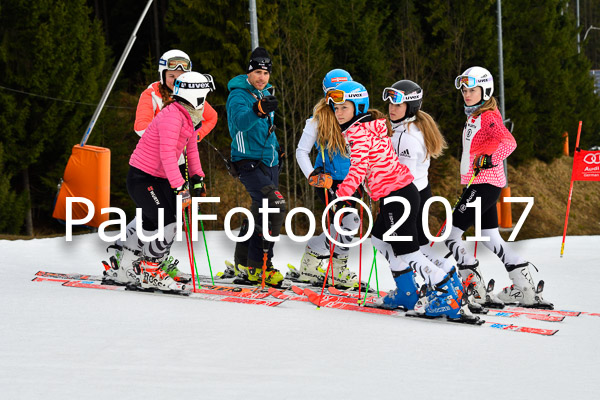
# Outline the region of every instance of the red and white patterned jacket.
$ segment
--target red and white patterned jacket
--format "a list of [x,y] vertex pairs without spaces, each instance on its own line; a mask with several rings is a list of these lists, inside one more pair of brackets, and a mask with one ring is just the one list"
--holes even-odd
[[387,136],[386,119],[379,119],[367,122],[354,124],[345,131],[344,135],[351,148],[351,165],[347,176],[337,189],[336,196],[351,196],[357,189],[359,185],[365,181],[365,187],[371,198],[376,201],[386,196],[393,191],[400,189],[410,184],[414,178],[407,167],[399,162],[398,157],[393,148],[391,138]]
[[482,169],[474,180],[473,184],[487,183],[497,187],[504,187],[506,184],[506,177],[504,173],[503,162],[514,150],[517,146],[516,142],[514,138],[504,125],[500,112],[497,109],[483,112],[480,116],[475,117],[469,116],[465,125],[462,138],[463,150],[461,161],[461,184],[468,184],[473,174],[473,161],[476,156],[481,155],[492,155],[492,163],[495,167],[487,169]]

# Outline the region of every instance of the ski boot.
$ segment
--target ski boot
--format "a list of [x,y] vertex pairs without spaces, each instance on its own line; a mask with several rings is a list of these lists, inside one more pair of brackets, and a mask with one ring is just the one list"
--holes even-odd
[[358,277],[355,273],[347,268],[348,256],[346,255],[340,255],[334,253],[333,257],[331,261],[331,267],[333,270],[333,283],[331,277],[331,271],[327,278],[328,283],[333,284],[336,288],[345,289],[357,289],[359,285]]
[[103,283],[118,285],[122,285],[135,284],[137,281],[137,276],[133,270],[133,264],[140,256],[140,251],[135,252],[120,245],[112,245],[107,248],[107,252],[110,250],[114,250],[114,255],[110,256],[108,262],[102,261],[105,270],[103,272]]
[[483,314],[487,313],[489,309],[487,309],[480,304],[473,301],[473,289],[472,284],[467,287],[464,286],[458,274],[457,270],[454,266],[449,273],[451,280],[452,285],[455,289],[457,296],[460,300],[462,304],[466,304],[467,307],[470,313]]
[[479,304],[483,307],[502,308],[504,307],[504,303],[493,294],[493,287],[486,286],[485,282],[478,268],[479,262],[477,259],[475,263],[471,265],[459,264],[458,265],[459,274],[462,279],[463,287],[468,288],[471,284],[473,287],[473,298],[471,302],[473,304]]
[[174,281],[182,283],[187,283],[191,282],[191,274],[184,273],[180,271],[177,267],[179,261],[172,256],[171,257],[168,253],[156,261],[162,270],[166,272]]
[[[238,269],[240,270],[240,278],[245,280],[253,284],[262,284],[262,265],[258,266],[246,266],[238,265]],[[277,287],[281,287],[283,282],[284,278],[280,271],[276,269],[271,265],[267,264],[265,279],[265,284],[270,286]],[[256,263],[249,260],[249,265],[256,265],[261,263]]]
[[322,263],[323,257],[316,253],[311,250],[307,247],[302,257],[299,274],[296,279],[301,282],[303,282],[315,285],[316,284],[322,283],[325,277],[325,271],[322,267]]
[[539,282],[536,289],[528,265],[531,263],[527,262],[522,264],[512,265],[507,264],[506,268],[513,283],[510,287],[505,287],[502,291],[498,293],[498,298],[508,304],[517,304],[523,307],[527,307],[553,309],[553,304],[543,299],[542,295],[544,284],[543,280]]
[[429,291],[424,295],[422,294],[412,313],[406,315],[418,316],[428,318],[446,317],[450,322],[458,322],[472,324],[480,324],[484,322],[479,317],[472,315],[463,299],[459,299],[457,293],[461,290],[453,285],[449,273],[444,279],[433,287],[430,287]]
[[182,292],[186,290],[186,285],[176,282],[166,271],[161,268],[161,264],[151,258],[145,257],[140,257],[134,264],[133,269],[138,278],[138,287],[144,290],[152,290],[157,289],[166,292]]
[[386,296],[377,298],[374,303],[375,306],[386,309],[395,309],[401,307],[406,310],[412,310],[419,299],[418,289],[419,289],[415,281],[413,269],[410,267],[402,271],[391,271],[397,288],[389,292]]

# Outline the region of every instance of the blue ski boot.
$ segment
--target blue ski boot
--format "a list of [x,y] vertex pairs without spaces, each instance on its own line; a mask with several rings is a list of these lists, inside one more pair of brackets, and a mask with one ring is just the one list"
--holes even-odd
[[378,307],[388,309],[395,309],[401,307],[407,310],[412,310],[419,299],[418,288],[414,278],[414,273],[412,268],[409,267],[402,271],[392,271],[392,272],[397,288],[391,291],[385,296],[376,300],[374,304]]
[[444,279],[429,290],[427,294],[421,297],[415,307],[415,312],[418,316],[433,318],[443,316],[445,316],[449,319],[461,319],[461,306],[460,301],[457,296],[457,289],[452,285],[449,273]]

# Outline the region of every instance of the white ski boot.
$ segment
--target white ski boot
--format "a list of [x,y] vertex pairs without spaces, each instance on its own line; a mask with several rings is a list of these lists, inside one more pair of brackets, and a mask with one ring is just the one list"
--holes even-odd
[[527,262],[522,264],[512,265],[507,264],[506,268],[513,283],[513,285],[504,288],[498,295],[499,299],[508,304],[517,304],[524,307],[553,308],[552,303],[544,300],[542,296],[543,286],[543,280],[538,285],[537,290],[528,267],[530,263]]
[[139,286],[143,289],[157,289],[163,291],[169,291],[178,292],[185,291],[186,285],[176,282],[166,271],[161,268],[161,264],[147,257],[143,257],[136,261],[133,268],[138,278]]
[[472,288],[473,297],[468,299],[468,302],[474,304],[478,304],[484,307],[503,308],[505,304],[497,296],[493,294],[493,284],[489,289],[484,280],[478,268],[479,262],[477,259],[473,265],[458,264],[458,271],[463,283],[463,286],[467,291],[470,285]]
[[325,271],[322,267],[322,256],[314,252],[307,247],[301,261],[299,275],[297,279],[302,282],[306,282],[311,284],[315,284],[323,282],[325,275]]
[[102,261],[105,269],[103,272],[103,282],[119,285],[136,284],[137,282],[137,276],[133,270],[134,262],[139,259],[140,255],[139,251],[135,252],[129,249],[119,245],[112,245],[107,248],[107,252],[110,250],[114,250],[114,255],[110,256],[109,261],[110,262]]
[[358,288],[359,284],[357,274],[347,268],[348,256],[346,255],[342,255],[334,254],[332,260],[332,267],[334,275],[334,282],[331,282],[331,272],[328,276],[328,283],[334,284],[334,286],[344,288]]

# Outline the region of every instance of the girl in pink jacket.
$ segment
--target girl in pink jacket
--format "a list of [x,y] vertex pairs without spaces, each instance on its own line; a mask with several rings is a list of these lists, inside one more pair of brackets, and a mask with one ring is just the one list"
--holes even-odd
[[[191,204],[191,196],[202,196],[205,192],[203,181],[204,174],[200,162],[194,127],[201,121],[206,95],[214,88],[211,77],[195,72],[188,72],[179,76],[175,83],[172,100],[166,102],[164,108],[152,121],[138,143],[130,159],[130,168],[127,178],[127,189],[142,215],[142,230],[145,237],[151,240],[143,239],[138,235],[139,229],[129,232],[124,244],[121,258],[111,257],[109,268],[105,272],[106,278],[117,283],[138,285],[144,288],[167,290],[183,290],[182,285],[174,281],[173,277],[178,261],[168,255],[177,229],[177,195],[182,195],[183,209]],[[178,166],[178,160],[182,154],[186,154],[190,188],[186,177],[182,175]],[[153,238],[158,233],[160,226],[164,227],[164,236]]]
[[[420,200],[418,190],[412,182],[414,178],[407,167],[400,163],[392,145],[390,136],[391,128],[381,112],[371,110],[367,113],[369,104],[368,93],[364,86],[354,81],[342,83],[334,90],[327,93],[327,101],[334,106],[335,115],[350,146],[351,166],[345,179],[338,187],[333,197],[351,196],[362,183],[372,200],[380,200],[379,211],[372,232],[372,243],[388,259],[397,288],[381,299],[377,304],[381,307],[391,309],[401,307],[410,310],[414,309],[414,315],[431,317],[444,316],[452,320],[476,323],[479,319],[471,314],[468,308],[461,303],[463,289],[454,267],[446,271],[432,263],[419,250],[417,227],[417,216]],[[421,275],[429,287],[420,297],[414,277],[414,271]],[[399,236],[408,236],[408,240],[400,241],[394,239]]]
[[[457,262],[460,275],[466,285],[474,284],[474,301],[484,306],[502,306],[506,303],[518,303],[523,306],[552,308],[551,304],[542,299],[542,293],[537,293],[531,274],[528,267],[530,263],[510,249],[500,235],[498,227],[498,219],[496,206],[501,190],[507,184],[502,162],[516,149],[516,142],[513,136],[505,127],[493,93],[493,77],[487,69],[480,67],[470,67],[455,79],[455,88],[461,90],[467,119],[462,136],[463,151],[460,165],[461,183],[468,185],[463,194],[452,215],[453,221],[449,236],[445,243]],[[481,202],[481,235],[490,239],[481,242],[501,259],[505,266],[513,285],[502,290],[497,296],[486,290],[487,286],[478,267],[479,261],[466,250],[462,235],[475,221],[475,208],[466,206],[479,198]]]

